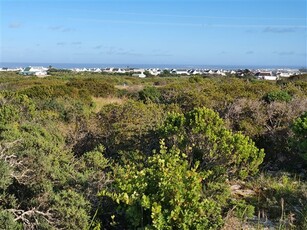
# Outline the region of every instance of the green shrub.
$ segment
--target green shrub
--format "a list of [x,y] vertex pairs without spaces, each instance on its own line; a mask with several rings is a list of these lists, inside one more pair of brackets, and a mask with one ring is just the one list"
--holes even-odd
[[142,101],[147,102],[153,102],[158,103],[160,100],[161,94],[159,90],[155,87],[151,86],[147,86],[149,87],[146,87],[142,90],[139,93],[139,97]]
[[[143,138],[151,131],[155,130],[158,124],[160,124],[165,115],[164,108],[157,104],[151,103],[145,104],[142,102],[129,100],[122,105],[114,104],[104,105],[101,110],[97,115],[99,118],[99,122],[100,136],[103,137],[102,143],[106,146],[107,152],[113,154],[114,152],[117,156],[118,150],[131,150],[148,148]],[[148,151],[151,152],[152,148]],[[152,140],[148,140],[150,143]]]
[[36,99],[45,100],[49,100],[53,98],[61,98],[59,97],[66,98],[64,97],[69,98],[78,99],[82,101],[91,101],[91,99],[89,93],[86,89],[79,89],[72,87],[68,87],[65,85],[59,85],[45,86],[42,85],[38,86],[34,86],[30,88],[25,89],[19,92],[22,94],[24,94],[31,98]]
[[243,200],[231,200],[231,205],[233,206],[232,210],[233,210],[236,217],[242,220],[246,220],[246,218],[252,218],[254,216],[255,208],[255,207],[249,204],[248,204]]
[[36,106],[34,102],[29,98],[25,95],[4,91],[0,93],[0,124],[7,124],[12,122],[16,122],[29,119],[33,119],[34,115],[35,113],[36,115]]
[[169,229],[218,229],[222,224],[222,215],[221,204],[215,196],[210,196],[203,187],[210,172],[197,172],[197,166],[190,168],[186,155],[178,150],[173,149],[167,150],[162,141],[161,143],[160,152],[155,154],[147,158],[144,168],[134,162],[115,168],[114,175],[114,182],[109,188],[102,191],[100,195],[108,197],[115,201],[119,206],[119,210],[124,213],[130,228]]
[[89,224],[90,216],[88,215],[89,207],[89,202],[85,200],[83,196],[71,190],[62,190],[60,193],[55,195],[53,209],[56,214],[55,218],[57,219],[57,227],[65,229],[74,229],[78,230],[87,228]]
[[293,148],[298,151],[299,155],[306,161],[307,164],[307,112],[305,112],[305,113],[295,120],[292,126],[292,129],[295,135],[294,139]]
[[89,78],[90,79],[74,79],[69,82],[66,84],[67,86],[88,91],[90,94],[96,97],[102,97],[113,96],[117,94],[117,91],[115,87],[111,84],[101,80]]
[[10,230],[21,230],[23,229],[22,225],[14,220],[14,215],[7,211],[4,211],[0,210],[0,227],[1,229]]
[[161,137],[165,139],[168,146],[173,146],[177,147],[188,154],[191,163],[200,162],[200,168],[207,170],[214,170],[213,177],[216,178],[220,176],[230,178],[245,178],[249,175],[254,175],[258,170],[258,166],[262,163],[264,156],[263,150],[259,150],[251,139],[239,133],[233,133],[226,129],[223,121],[215,111],[205,108],[197,108],[185,114],[174,113],[169,115],[164,123],[159,130]]
[[284,91],[273,91],[268,93],[264,96],[264,100],[269,103],[276,101],[283,102],[290,102],[292,99],[292,97],[288,92]]

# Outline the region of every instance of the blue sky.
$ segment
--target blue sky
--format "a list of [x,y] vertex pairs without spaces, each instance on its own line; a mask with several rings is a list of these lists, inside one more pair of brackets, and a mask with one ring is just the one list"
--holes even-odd
[[295,66],[306,67],[306,10],[306,0],[204,0],[200,1],[186,0],[146,0],[140,1],[126,0],[92,1],[52,0],[28,1],[0,0],[0,62],[77,63],[132,64],[176,64],[201,65],[289,66]]

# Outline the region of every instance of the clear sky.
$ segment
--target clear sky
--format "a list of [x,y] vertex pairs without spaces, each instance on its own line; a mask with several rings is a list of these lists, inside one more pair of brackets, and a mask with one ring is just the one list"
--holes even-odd
[[307,38],[306,13],[306,0],[184,0],[120,0],[97,1],[85,0],[18,0],[0,0],[0,62],[27,62],[58,63],[153,64],[223,65],[272,66],[291,66],[306,67],[306,42]]

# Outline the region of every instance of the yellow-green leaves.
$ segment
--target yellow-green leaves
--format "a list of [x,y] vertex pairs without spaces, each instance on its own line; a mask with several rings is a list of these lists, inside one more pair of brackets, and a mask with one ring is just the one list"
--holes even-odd
[[307,162],[307,112],[306,112],[303,114],[295,120],[293,124],[292,129],[295,134],[294,141],[293,146],[294,144],[294,148],[297,148],[298,152],[303,159]]
[[245,178],[249,175],[254,175],[257,171],[259,166],[262,162],[264,155],[263,150],[259,150],[249,138],[239,133],[233,133],[225,127],[224,123],[217,113],[210,109],[204,108],[195,108],[195,109],[185,114],[170,114],[163,125],[160,129],[160,133],[165,140],[166,146],[175,147],[188,154],[189,160],[192,167],[198,160],[200,163],[200,170],[211,170],[215,171],[214,177],[223,176],[226,178]]
[[220,204],[212,198],[208,198],[204,195],[203,188],[203,184],[210,172],[206,173],[201,173],[197,171],[198,163],[194,167],[190,168],[186,157],[177,149],[167,149],[162,139],[160,142],[161,151],[147,158],[145,167],[140,170],[132,162],[128,165],[120,166],[114,171],[115,180],[113,184],[101,194],[110,198],[120,204],[120,208],[124,210],[126,218],[133,228],[142,227],[152,227],[155,229],[207,229],[213,226],[219,226],[222,222]]

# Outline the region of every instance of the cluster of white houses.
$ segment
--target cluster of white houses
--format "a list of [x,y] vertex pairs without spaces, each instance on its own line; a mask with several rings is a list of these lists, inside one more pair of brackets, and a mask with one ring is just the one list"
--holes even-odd
[[188,76],[199,75],[211,75],[228,76],[235,75],[243,77],[248,75],[257,77],[258,79],[271,80],[276,80],[280,78],[284,78],[289,77],[295,75],[302,74],[298,69],[287,69],[267,70],[263,69],[247,70],[236,70],[214,69],[170,69],[150,68],[146,69],[132,68],[114,68],[109,68],[79,68],[71,69],[72,71],[79,72],[95,72],[102,73],[100,72],[120,74],[132,73],[132,76],[146,77],[146,74],[153,76],[157,76],[161,74],[166,70],[171,74],[176,75]]
[[25,68],[7,68],[5,67],[0,69],[0,71],[10,71],[17,72],[22,75],[27,76],[35,76],[42,77],[47,76],[47,74],[48,68],[44,67],[33,67],[29,66]]
[[[65,69],[75,72],[88,72],[101,73],[126,74],[130,74],[136,77],[145,78],[147,75],[152,76],[157,76],[161,74],[166,72],[173,75],[189,76],[198,75],[210,75],[229,76],[234,75],[243,77],[246,76],[254,76],[259,79],[268,80],[275,80],[288,77],[295,75],[302,74],[298,69],[286,69],[266,70],[262,69],[248,70],[249,69],[241,70],[209,69],[171,69],[149,68],[118,68],[112,67],[110,68],[81,68]],[[35,67],[29,66],[25,68],[16,68],[12,69],[8,68],[1,68],[0,71],[12,71],[19,72],[19,74],[26,76],[34,75],[40,77],[47,76],[48,72],[48,68],[40,66]]]
[[151,76],[157,76],[161,74],[166,70],[170,74],[186,76],[192,75],[203,74],[212,74],[226,76],[226,74],[231,72],[226,70],[196,69],[173,69],[169,68],[165,69],[155,68],[146,68],[148,69],[140,68],[114,68],[110,67],[112,68],[102,68],[104,69],[96,68],[89,68],[91,69],[84,68],[80,68],[70,69],[73,71],[78,72],[82,72],[86,71],[91,72],[99,72],[112,73],[123,74],[130,73],[135,74],[137,73],[142,75],[139,77],[146,77],[146,73]]
[[32,67],[30,66],[23,69],[23,70],[19,72],[22,75],[27,76],[31,75],[40,76],[46,76],[47,74],[48,68],[44,67]]

